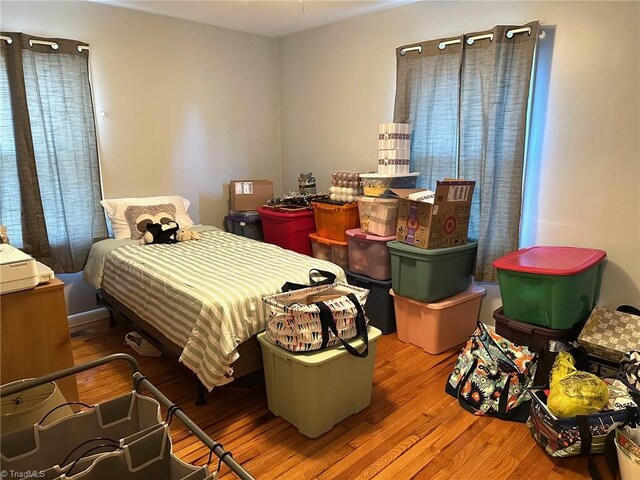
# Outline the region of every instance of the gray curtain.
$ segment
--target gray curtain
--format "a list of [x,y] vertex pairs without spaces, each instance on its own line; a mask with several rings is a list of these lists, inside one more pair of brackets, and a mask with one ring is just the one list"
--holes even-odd
[[401,55],[402,46],[397,51],[398,64],[397,71],[394,122],[413,124],[413,131],[411,157],[411,171],[416,171],[421,173],[418,179],[418,187],[434,189],[436,181],[451,176],[456,171],[458,123],[458,94],[460,86],[460,57],[462,49],[461,45],[450,45],[442,51],[439,47],[440,40],[419,43],[420,52],[415,50]]
[[[101,191],[95,127],[88,66],[88,49],[78,50],[85,43],[66,39],[45,39],[24,34],[2,32],[12,41],[0,40],[0,224],[6,225],[12,243],[60,273],[76,272],[83,268],[91,243],[107,235],[105,219],[100,206]],[[32,40],[52,42],[58,46],[32,44]]]
[[[413,140],[411,150],[411,168],[421,173],[419,186],[434,189],[437,180],[447,177],[458,177],[476,181],[468,236],[478,239],[479,243],[475,274],[476,281],[496,281],[496,273],[491,264],[493,260],[518,248],[527,112],[532,66],[539,25],[538,21],[522,26],[498,26],[489,31],[471,33],[460,36],[459,43],[444,46],[440,43],[451,39],[440,39],[397,48],[397,84],[394,121],[413,123]],[[507,39],[507,31],[524,27],[531,28],[528,32],[515,34]],[[478,39],[469,44],[469,39],[479,35],[492,35],[492,39]],[[418,45],[421,50],[403,50]]]

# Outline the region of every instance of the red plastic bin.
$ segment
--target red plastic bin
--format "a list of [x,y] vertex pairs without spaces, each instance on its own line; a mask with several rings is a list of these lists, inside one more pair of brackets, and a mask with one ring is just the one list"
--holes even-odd
[[280,212],[264,207],[260,207],[258,211],[262,222],[264,241],[305,255],[312,256],[311,241],[310,243],[309,234],[315,232],[315,226],[314,213],[311,209],[298,212]]

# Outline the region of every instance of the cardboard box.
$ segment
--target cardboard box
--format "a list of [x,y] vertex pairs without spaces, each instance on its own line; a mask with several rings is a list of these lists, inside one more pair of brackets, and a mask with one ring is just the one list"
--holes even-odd
[[640,336],[640,316],[608,309],[602,306],[595,306],[577,339],[579,345],[585,347],[589,354],[617,363],[621,360],[626,352],[638,349]]
[[399,208],[396,235],[397,240],[420,248],[429,249],[458,246],[466,244],[467,238],[471,205],[475,181],[454,180],[438,182],[433,203],[413,201],[408,199],[409,195],[420,190],[392,190],[393,194],[401,199]]
[[268,200],[273,199],[273,182],[269,180],[231,180],[229,187],[230,209],[238,211],[249,211],[256,210]]

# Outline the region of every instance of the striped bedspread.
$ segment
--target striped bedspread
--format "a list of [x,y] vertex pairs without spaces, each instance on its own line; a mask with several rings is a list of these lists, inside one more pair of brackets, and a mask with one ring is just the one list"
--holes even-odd
[[266,327],[266,311],[261,296],[277,293],[286,281],[307,284],[309,269],[316,268],[332,271],[337,275],[338,281],[346,282],[343,270],[331,263],[220,231],[202,231],[202,240],[166,245],[127,245],[116,248],[107,254],[101,286],[177,345],[185,345],[180,360],[193,371],[207,388],[211,389],[220,382],[238,356],[235,347]]

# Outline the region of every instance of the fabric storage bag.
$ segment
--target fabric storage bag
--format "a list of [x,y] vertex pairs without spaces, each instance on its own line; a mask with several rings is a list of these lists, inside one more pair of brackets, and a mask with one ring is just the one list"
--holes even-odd
[[[0,460],[3,469],[19,471],[44,470],[57,465],[62,461],[77,447],[87,441],[100,437],[118,440],[150,427],[161,423],[160,406],[156,400],[134,392],[127,394],[96,405],[89,410],[79,412],[47,425],[38,424],[2,435],[0,439]],[[72,455],[71,460],[76,459]]]
[[45,480],[53,480],[58,478],[64,474],[70,475],[79,473],[89,468],[101,455],[119,450],[123,447],[152,432],[162,427],[165,424],[157,424],[118,440],[104,437],[98,437],[87,440],[81,444],[76,446],[68,455],[57,464],[47,469],[40,471],[38,478]]
[[605,449],[605,441],[608,434],[618,427],[637,420],[639,413],[638,407],[629,407],[619,410],[609,410],[567,418],[558,418],[549,412],[544,400],[544,387],[532,387],[529,392],[532,399],[530,416],[526,423],[533,437],[544,449],[547,454],[553,457],[567,457],[597,453],[603,453]]
[[196,467],[188,464],[180,460],[171,453],[172,447],[168,425],[164,425],[150,433],[143,435],[114,452],[102,454],[96,458],[90,460],[91,464],[81,472],[73,473],[82,460],[71,466],[66,474],[60,476],[55,480],[150,480],[204,480],[211,479],[206,466]]
[[[615,457],[614,430],[625,425],[637,425],[640,420],[640,391],[634,374],[640,365],[640,352],[628,352],[621,361],[619,369],[614,377],[627,387],[629,395],[637,405],[622,402],[618,410],[608,410],[567,418],[557,418],[548,410],[545,400],[545,386],[537,386],[530,389],[532,399],[531,412],[527,425],[535,440],[544,448],[546,453],[553,457],[566,457],[596,453],[605,453],[611,470],[615,472],[618,468],[610,463],[612,457]],[[581,358],[582,369],[589,360],[583,346],[569,350],[573,355],[578,354],[576,358]],[[548,347],[552,355],[564,347],[561,343],[552,341]],[[597,467],[590,462],[589,468],[592,475],[597,472]],[[537,374],[535,380],[542,380]]]
[[527,347],[517,345],[487,329],[482,323],[478,322],[475,332],[471,335],[462,351],[445,387],[445,391],[458,399],[461,406],[466,410],[477,415],[493,416],[501,419],[524,422],[528,416],[529,394],[526,388],[531,387],[537,364],[537,355],[529,351]]
[[366,357],[368,351],[367,347],[360,353],[346,341],[359,336],[367,343],[367,321],[363,310],[369,291],[365,289],[340,283],[322,284],[309,287],[287,283],[283,288],[283,293],[262,297],[269,314],[265,336],[268,341],[293,352],[304,352],[322,349],[341,343],[352,355]]

